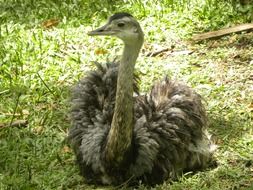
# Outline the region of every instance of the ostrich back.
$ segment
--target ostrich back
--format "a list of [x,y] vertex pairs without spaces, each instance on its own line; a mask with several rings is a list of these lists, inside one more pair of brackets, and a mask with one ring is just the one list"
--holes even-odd
[[[173,82],[166,78],[153,86],[150,94],[146,95],[133,97],[134,101],[134,127],[131,150],[129,153],[126,164],[117,170],[112,170],[104,158],[104,151],[114,111],[116,89],[117,83],[118,64],[114,63],[103,65],[97,63],[97,70],[91,72],[74,87],[72,97],[72,108],[71,112],[72,124],[69,134],[69,139],[74,149],[81,173],[85,177],[88,182],[107,184],[120,184],[129,181],[133,182],[141,180],[145,184],[157,184],[169,178],[176,178],[181,172],[205,168],[209,163],[211,154],[210,149],[210,142],[205,132],[206,124],[207,121],[204,108],[199,95],[183,84]],[[135,77],[134,91],[138,94],[137,83],[137,77]]]

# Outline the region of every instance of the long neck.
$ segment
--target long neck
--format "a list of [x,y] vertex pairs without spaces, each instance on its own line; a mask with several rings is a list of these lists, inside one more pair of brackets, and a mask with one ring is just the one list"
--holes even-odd
[[131,145],[133,129],[133,80],[134,66],[143,42],[143,37],[138,44],[131,45],[125,44],[122,58],[119,66],[117,84],[116,99],[113,118],[107,141],[105,156],[107,161],[112,164],[115,168],[121,165],[124,160],[125,154],[129,149]]

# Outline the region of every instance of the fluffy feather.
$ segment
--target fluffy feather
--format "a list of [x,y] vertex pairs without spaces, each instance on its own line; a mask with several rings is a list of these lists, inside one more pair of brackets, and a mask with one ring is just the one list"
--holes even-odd
[[[126,163],[118,170],[110,170],[110,166],[104,160],[104,150],[107,140],[107,136],[109,132],[114,111],[118,69],[118,63],[110,63],[103,65],[97,63],[97,70],[91,72],[74,87],[72,95],[72,107],[71,111],[72,125],[68,137],[74,149],[80,169],[82,175],[86,178],[88,182],[107,184],[123,184],[125,181],[136,182],[140,180],[144,183],[149,184],[157,184],[169,178],[176,178],[178,174],[185,171],[198,169],[206,167],[209,163],[211,156],[210,148],[211,144],[205,132],[207,120],[204,108],[201,102],[201,97],[191,89],[185,85],[171,81],[167,78],[155,84],[152,88],[151,93],[146,95],[133,97],[134,101],[134,129],[131,149]],[[134,91],[139,95],[137,86],[138,78],[135,77]]]

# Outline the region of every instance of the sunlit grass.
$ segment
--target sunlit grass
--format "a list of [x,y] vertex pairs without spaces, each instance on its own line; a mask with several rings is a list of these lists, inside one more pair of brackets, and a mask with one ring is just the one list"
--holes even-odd
[[[78,174],[78,169],[75,164],[73,154],[64,141],[69,127],[68,111],[69,107],[68,99],[71,86],[89,70],[94,68],[93,61],[103,62],[107,60],[111,60],[120,55],[122,46],[118,40],[107,38],[91,38],[85,34],[105,21],[105,17],[116,11],[129,11],[139,18],[144,29],[146,40],[135,70],[140,73],[141,81],[140,87],[142,92],[148,91],[153,82],[167,75],[172,78],[183,81],[197,90],[204,98],[209,116],[210,129],[220,148],[215,155],[219,166],[194,174],[188,173],[177,182],[167,182],[152,189],[250,189],[253,182],[253,170],[252,166],[253,158],[253,101],[252,51],[253,37],[252,33],[230,36],[197,44],[188,41],[192,34],[247,21],[251,17],[247,14],[241,15],[243,10],[247,12],[251,8],[232,5],[230,1],[225,1],[215,5],[213,1],[192,1],[191,5],[183,1],[160,1],[155,4],[150,1],[125,1],[124,7],[121,1],[116,1],[114,6],[107,0],[100,12],[101,4],[89,1],[36,1],[30,0],[20,1],[16,0],[8,1],[0,0],[0,19],[1,23],[0,30],[0,124],[7,126],[0,128],[0,189],[111,189],[111,187],[99,187],[87,185]],[[174,55],[169,51],[155,57],[145,56],[151,52],[160,49],[174,47],[174,51],[191,50],[192,54]],[[47,29],[41,24],[46,20],[56,18],[61,21],[57,26]],[[28,120],[28,127],[8,127],[15,120]],[[140,184],[139,189],[149,189]]]

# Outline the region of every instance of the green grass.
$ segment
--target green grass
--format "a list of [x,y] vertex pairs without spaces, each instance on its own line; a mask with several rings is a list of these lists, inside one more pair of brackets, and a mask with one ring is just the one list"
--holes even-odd
[[[186,174],[176,182],[166,182],[151,189],[159,190],[164,189],[215,189],[253,189],[253,184],[253,76],[253,33],[245,33],[227,36],[217,40],[211,40],[196,44],[189,41],[192,34],[216,29],[250,21],[252,17],[251,12],[253,8],[249,6],[240,6],[235,0],[217,2],[213,0],[181,1],[164,0],[153,3],[149,1],[97,1],[72,0],[56,1],[44,0],[39,2],[31,0],[0,0],[0,123],[9,124],[17,120],[28,120],[28,127],[0,127],[0,189],[25,189],[112,189],[112,187],[99,187],[87,185],[78,174],[78,169],[74,162],[74,155],[64,141],[69,125],[68,113],[69,105],[68,101],[70,88],[89,70],[94,68],[93,61],[99,61],[112,60],[119,55],[122,45],[118,40],[107,38],[92,38],[85,35],[88,31],[104,22],[106,17],[117,11],[128,11],[138,17],[144,29],[146,41],[136,67],[141,74],[141,89],[144,93],[149,90],[154,81],[166,75],[185,82],[194,88],[204,97],[209,116],[210,128],[219,147],[215,155],[219,166],[194,174]],[[185,55],[171,55],[164,53],[156,57],[147,57],[147,53],[175,45],[175,50],[193,50],[193,54]],[[60,19],[60,23],[55,27],[48,29],[43,28],[41,23],[52,18]],[[149,189],[141,184],[138,189]]]

